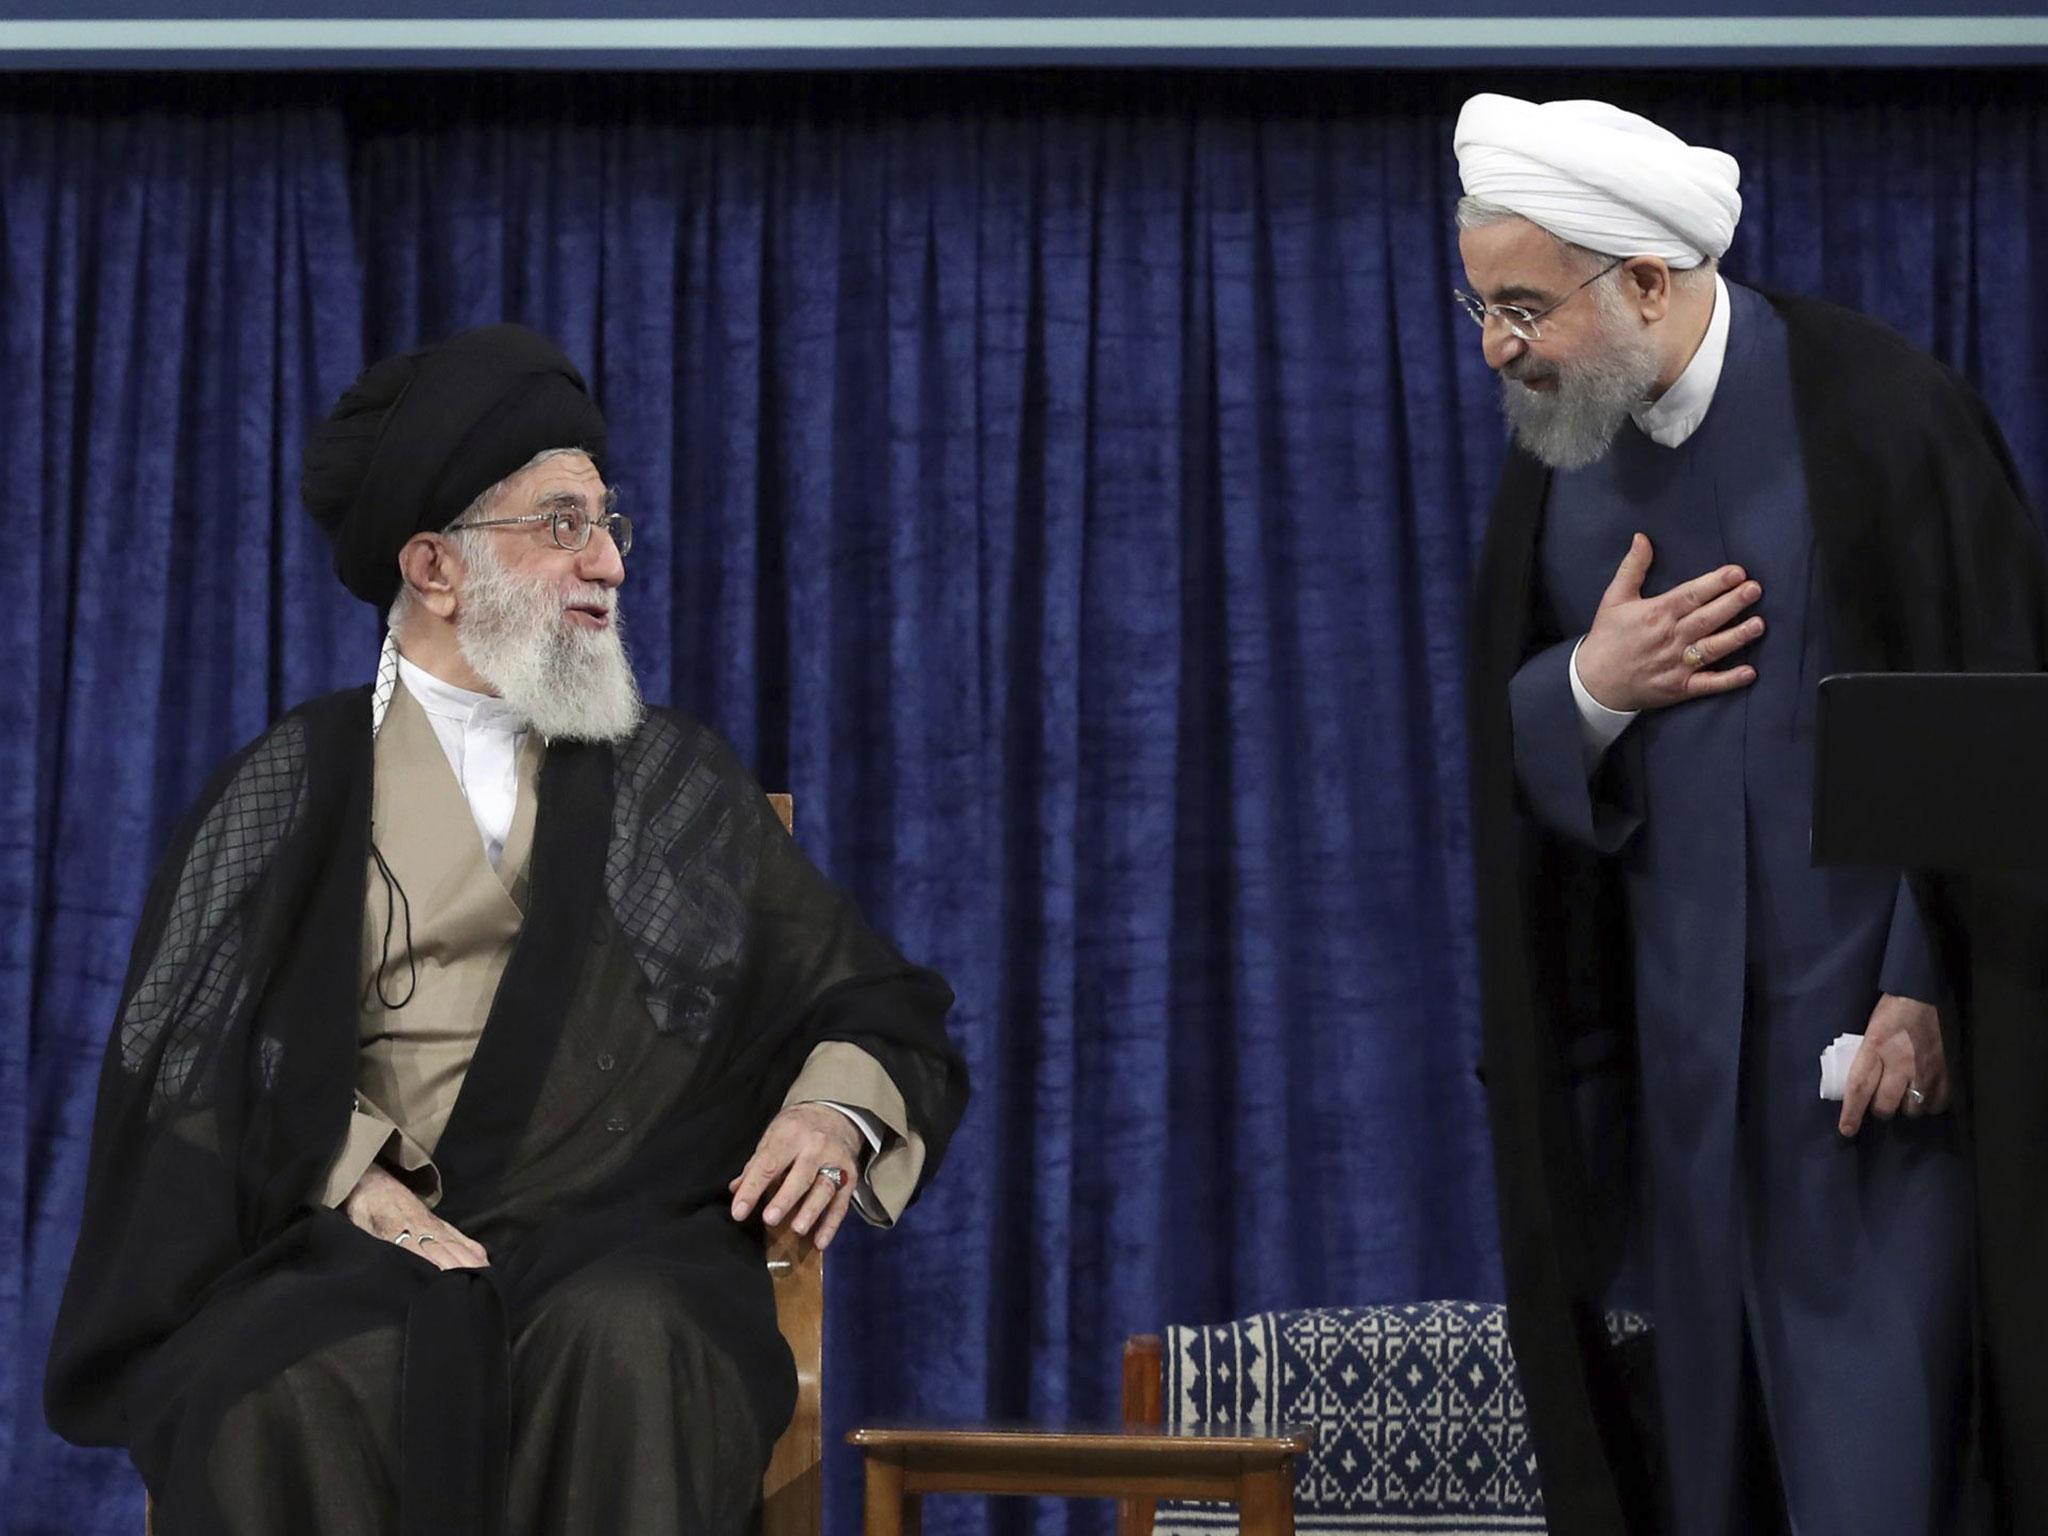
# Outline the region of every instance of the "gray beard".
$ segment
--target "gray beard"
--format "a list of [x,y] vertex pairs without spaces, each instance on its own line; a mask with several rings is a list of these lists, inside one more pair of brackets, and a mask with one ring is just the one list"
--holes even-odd
[[[1514,363],[1518,378],[1503,369],[1499,377],[1504,411],[1521,446],[1554,470],[1574,470],[1593,463],[1605,454],[1632,409],[1647,399],[1660,373],[1660,362],[1648,337],[1631,337],[1610,324],[1602,326],[1602,345],[1562,364],[1544,365],[1528,352]],[[1529,389],[1518,379],[1555,377],[1558,388],[1544,393]]]
[[[632,735],[644,716],[644,706],[624,646],[614,593],[597,585],[568,589],[519,577],[503,566],[483,540],[464,540],[466,572],[455,630],[459,650],[475,672],[547,739],[613,741]],[[571,603],[600,605],[611,611],[612,622],[601,630],[585,630],[566,620],[565,610]]]

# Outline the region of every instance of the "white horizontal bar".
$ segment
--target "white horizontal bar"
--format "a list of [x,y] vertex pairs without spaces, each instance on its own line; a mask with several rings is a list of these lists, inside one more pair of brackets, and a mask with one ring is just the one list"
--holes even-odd
[[726,18],[616,19],[366,19],[0,20],[0,53],[183,52],[696,52],[1023,51],[1052,54],[1131,51],[1408,50],[1554,52],[1565,50],[1732,49],[1974,50],[2048,48],[2048,17],[1987,16],[1506,18],[1132,17]]

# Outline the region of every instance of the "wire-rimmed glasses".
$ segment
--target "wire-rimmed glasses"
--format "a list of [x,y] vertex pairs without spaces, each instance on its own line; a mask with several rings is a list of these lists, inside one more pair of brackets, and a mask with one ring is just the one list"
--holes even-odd
[[1542,338],[1540,321],[1560,308],[1578,293],[1620,266],[1627,258],[1618,257],[1552,304],[1539,311],[1532,311],[1523,306],[1506,304],[1488,304],[1462,290],[1454,289],[1451,294],[1459,306],[1482,329],[1489,317],[1499,317],[1511,334],[1524,341],[1539,342]]

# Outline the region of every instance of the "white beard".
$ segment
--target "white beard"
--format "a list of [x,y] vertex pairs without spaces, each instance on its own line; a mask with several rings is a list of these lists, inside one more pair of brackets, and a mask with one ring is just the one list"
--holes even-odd
[[[1535,353],[1527,352],[1499,373],[1504,410],[1520,444],[1542,462],[1557,470],[1574,470],[1593,463],[1605,454],[1631,410],[1647,399],[1661,371],[1661,362],[1648,333],[1632,332],[1604,286],[1595,290],[1601,318],[1598,344],[1586,348],[1578,357],[1556,364],[1543,363]],[[1541,392],[1527,388],[1521,379],[1555,378],[1557,388]]]
[[[468,665],[547,739],[610,741],[631,736],[645,715],[642,699],[625,651],[613,589],[579,582],[566,587],[521,577],[506,569],[485,540],[465,537],[462,548],[467,568],[456,623],[456,642]],[[572,604],[608,610],[612,622],[597,631],[580,627],[564,616]]]

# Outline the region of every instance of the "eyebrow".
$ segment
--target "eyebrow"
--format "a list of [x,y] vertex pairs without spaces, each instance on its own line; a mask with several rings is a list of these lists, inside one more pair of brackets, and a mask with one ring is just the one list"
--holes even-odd
[[[582,511],[585,505],[585,498],[578,493],[566,490],[559,490],[544,494],[533,504],[536,511],[563,509]],[[615,511],[619,497],[618,489],[614,486],[608,486],[601,500],[601,514],[609,514]]]
[[1497,290],[1489,296],[1490,302],[1530,307],[1539,306],[1549,298],[1547,291],[1523,285],[1510,285]]

